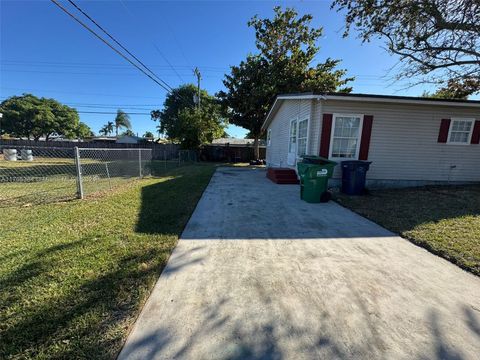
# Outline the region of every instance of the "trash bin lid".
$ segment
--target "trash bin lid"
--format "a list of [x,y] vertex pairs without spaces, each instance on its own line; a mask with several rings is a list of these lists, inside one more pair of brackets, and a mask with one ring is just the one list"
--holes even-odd
[[323,157],[312,155],[303,155],[302,158],[302,162],[304,163],[311,164],[324,165],[329,164],[336,165],[337,163],[333,161],[327,159]]
[[342,168],[348,168],[352,169],[361,168],[366,168],[368,169],[370,164],[372,163],[371,161],[355,160],[349,160],[347,161],[342,161],[341,164]]

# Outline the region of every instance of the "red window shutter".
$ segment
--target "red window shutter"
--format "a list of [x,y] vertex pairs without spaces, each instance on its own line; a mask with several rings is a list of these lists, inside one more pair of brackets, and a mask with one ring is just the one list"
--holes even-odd
[[320,150],[319,155],[322,157],[328,158],[329,154],[330,141],[331,133],[332,128],[333,114],[325,114],[327,113],[323,114],[322,128],[320,140]]
[[373,123],[373,116],[371,115],[365,115],[363,120],[363,124],[361,138],[359,154],[359,160],[368,160],[368,156],[371,136],[372,127]]
[[438,142],[441,143],[446,143],[448,138],[449,129],[451,120],[449,119],[442,119],[441,122],[438,138]]
[[480,120],[476,120],[478,121],[475,121],[471,139],[471,144],[479,144],[480,142]]

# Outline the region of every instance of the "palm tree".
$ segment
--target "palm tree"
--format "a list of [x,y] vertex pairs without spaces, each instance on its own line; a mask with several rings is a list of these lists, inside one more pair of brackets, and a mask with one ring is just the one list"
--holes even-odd
[[118,108],[117,113],[115,120],[115,130],[117,138],[118,136],[118,132],[119,128],[123,127],[131,130],[131,126],[130,119],[129,115],[120,109],[119,110]]
[[148,131],[146,131],[143,136],[145,138],[154,138],[154,134],[152,132]]
[[100,133],[106,136],[112,133],[114,129],[114,123],[110,121],[100,129],[99,133]]

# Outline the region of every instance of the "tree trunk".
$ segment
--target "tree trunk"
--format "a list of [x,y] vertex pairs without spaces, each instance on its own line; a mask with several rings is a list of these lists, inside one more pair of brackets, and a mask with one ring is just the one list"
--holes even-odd
[[115,127],[116,136],[118,139],[118,126]]
[[254,135],[254,160],[258,160],[260,158],[259,151],[259,138],[257,134],[255,137]]

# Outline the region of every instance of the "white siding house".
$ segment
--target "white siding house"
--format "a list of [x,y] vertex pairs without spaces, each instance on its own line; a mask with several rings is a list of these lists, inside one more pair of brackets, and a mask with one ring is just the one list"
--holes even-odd
[[[267,131],[267,142],[266,159],[268,167],[281,167],[296,168],[296,163],[303,154],[318,155],[337,161],[357,159],[372,161],[370,169],[367,175],[367,184],[371,187],[420,185],[424,184],[480,182],[480,101],[435,100],[422,98],[391,96],[340,94],[295,94],[278,96],[262,127]],[[336,166],[333,179],[341,178],[340,166]]]

